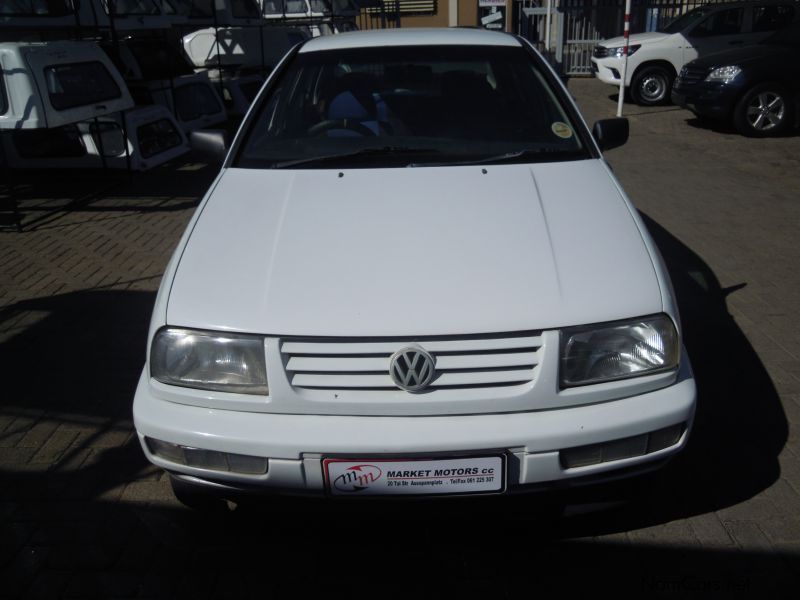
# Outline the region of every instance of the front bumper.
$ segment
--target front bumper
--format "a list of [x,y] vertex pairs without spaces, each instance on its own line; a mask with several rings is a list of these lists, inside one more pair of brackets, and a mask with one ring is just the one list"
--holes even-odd
[[[324,491],[322,460],[325,456],[362,458],[457,455],[470,455],[501,451],[508,457],[508,490],[532,484],[563,484],[572,481],[598,481],[658,465],[682,449],[687,441],[695,411],[696,389],[688,359],[683,359],[676,382],[668,387],[623,399],[561,409],[501,414],[410,417],[325,416],[242,412],[198,407],[163,400],[152,395],[147,372],[142,372],[134,403],[134,421],[143,450],[152,463],[193,482],[233,489],[239,488],[318,495]],[[560,450],[637,436],[679,424],[686,426],[677,444],[649,454],[575,468],[563,468]],[[152,454],[144,441],[147,437],[195,448],[269,458],[267,474],[251,475],[203,469],[170,462]]]
[[[619,86],[624,60],[612,56],[599,58],[595,57],[591,57],[592,65],[592,70],[596,77],[601,81],[608,84]],[[629,60],[628,73],[631,73],[631,65]],[[629,75],[625,79],[630,79]]]
[[717,83],[710,83],[703,81],[692,84],[686,83],[679,77],[674,83],[671,95],[672,103],[687,109],[699,116],[715,119],[726,119],[731,116],[740,93],[739,87]]

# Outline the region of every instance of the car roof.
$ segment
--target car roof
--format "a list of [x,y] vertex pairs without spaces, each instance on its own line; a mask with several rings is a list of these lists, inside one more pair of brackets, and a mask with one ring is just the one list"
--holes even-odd
[[485,46],[507,46],[518,47],[522,45],[514,36],[504,33],[474,28],[398,28],[396,29],[370,30],[344,33],[314,38],[305,43],[298,52],[302,53],[330,50],[394,46],[480,45]]

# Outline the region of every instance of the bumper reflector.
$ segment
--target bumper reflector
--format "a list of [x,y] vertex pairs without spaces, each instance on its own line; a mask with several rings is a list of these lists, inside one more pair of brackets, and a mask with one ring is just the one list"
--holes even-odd
[[679,424],[645,434],[608,442],[565,449],[560,452],[561,466],[566,469],[581,467],[646,455],[669,447],[677,444],[683,434],[684,424]]
[[188,466],[218,471],[257,475],[264,474],[268,471],[268,458],[220,452],[184,446],[147,437],[145,440],[148,448],[152,454],[166,461]]
[[677,444],[683,433],[684,428],[682,424],[672,426],[649,433],[647,453],[655,452]]

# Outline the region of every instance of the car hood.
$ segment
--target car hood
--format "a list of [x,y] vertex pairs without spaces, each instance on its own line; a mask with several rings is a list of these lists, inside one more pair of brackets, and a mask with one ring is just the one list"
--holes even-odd
[[800,55],[800,49],[795,49],[793,53],[790,47],[774,44],[756,44],[738,48],[725,50],[707,55],[691,61],[691,65],[703,68],[712,68],[731,65],[743,66],[762,61],[771,61],[784,57],[796,60]]
[[[631,34],[629,37],[629,44],[632,45],[657,42],[669,38],[672,34],[656,32],[646,32],[648,33]],[[609,48],[624,46],[624,37],[620,36],[614,38],[603,40],[600,45]]]
[[477,167],[470,166],[391,169],[313,170],[228,169],[220,179],[188,239],[172,283],[167,310],[168,325],[280,335],[337,336],[411,336],[502,332],[542,329],[625,318],[662,311],[659,283],[640,230],[606,167],[599,159],[575,162]]

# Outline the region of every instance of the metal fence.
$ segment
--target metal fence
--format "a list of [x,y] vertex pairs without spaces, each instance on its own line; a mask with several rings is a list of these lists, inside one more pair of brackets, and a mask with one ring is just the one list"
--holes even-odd
[[[547,0],[515,0],[513,19],[517,33],[530,40],[542,51],[548,55],[562,72],[571,76],[591,75],[591,51],[599,41],[622,35],[624,16],[625,0],[551,0],[549,48],[545,42],[547,38]],[[631,15],[631,34],[658,30],[680,15],[700,5],[731,0],[632,0]]]
[[360,2],[362,9],[356,20],[358,28],[362,30],[394,28],[400,27],[401,12],[402,13],[400,0],[373,0],[369,2],[364,1]]

